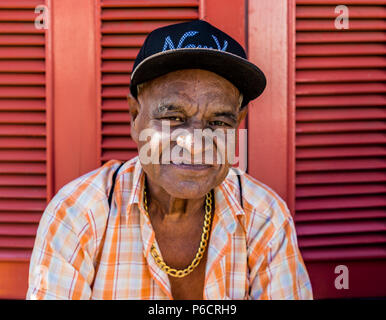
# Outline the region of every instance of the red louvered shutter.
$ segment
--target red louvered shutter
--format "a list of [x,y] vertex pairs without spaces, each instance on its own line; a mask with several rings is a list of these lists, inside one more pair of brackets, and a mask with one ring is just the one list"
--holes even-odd
[[0,161],[0,298],[24,298],[27,286],[26,277],[35,234],[39,220],[44,209],[51,187],[48,183],[47,174],[47,166],[51,164],[47,160],[47,131],[46,120],[47,116],[46,71],[46,41],[44,29],[36,29],[34,23],[36,18],[35,7],[44,4],[44,1],[35,0],[23,1],[4,1],[0,1]]
[[[386,74],[384,68],[386,64],[385,9],[382,5],[385,1],[367,0],[336,1],[328,0],[296,0],[296,192],[295,217],[299,243],[305,262],[309,266],[316,296],[323,298],[358,296],[386,296],[386,278],[381,270],[386,266],[386,246],[385,147],[385,86]],[[350,290],[337,290],[334,286],[334,267],[340,264],[351,266],[354,271],[349,273]],[[345,3],[349,10],[349,29],[335,30],[334,23],[336,17],[335,6]]]
[[101,0],[101,115],[101,163],[111,159],[128,160],[137,154],[136,145],[130,137],[130,118],[126,96],[129,92],[130,73],[136,56],[145,39],[146,35],[154,29],[174,23],[197,19],[199,15],[198,10],[199,0],[152,0],[148,1],[116,0]]

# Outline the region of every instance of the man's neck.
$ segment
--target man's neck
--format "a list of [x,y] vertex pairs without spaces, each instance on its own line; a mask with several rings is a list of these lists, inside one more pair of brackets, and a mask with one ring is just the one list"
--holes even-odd
[[152,181],[147,177],[146,190],[147,201],[149,210],[153,214],[160,215],[161,220],[178,221],[184,219],[200,212],[201,212],[205,202],[205,194],[203,197],[196,199],[184,199],[173,196],[166,192],[166,190],[159,185]]

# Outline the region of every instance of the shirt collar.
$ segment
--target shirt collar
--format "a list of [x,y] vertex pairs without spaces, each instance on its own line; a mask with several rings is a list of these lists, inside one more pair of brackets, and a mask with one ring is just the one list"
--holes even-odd
[[135,163],[131,188],[131,192],[129,197],[129,201],[128,201],[130,205],[137,203],[138,204],[140,203],[139,199],[143,199],[143,186],[145,181],[144,176],[144,172],[143,170],[140,162],[138,156],[132,160],[136,162]]
[[244,211],[240,204],[240,197],[238,184],[238,180],[236,176],[230,172],[226,178],[219,186],[215,188],[215,204],[216,214],[218,215],[219,219],[225,228],[230,234],[234,233],[239,222],[240,224],[239,217],[246,215]]

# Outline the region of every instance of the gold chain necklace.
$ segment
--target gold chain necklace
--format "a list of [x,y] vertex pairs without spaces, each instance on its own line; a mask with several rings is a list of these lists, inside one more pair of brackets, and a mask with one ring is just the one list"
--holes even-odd
[[[206,249],[208,243],[210,226],[211,224],[212,200],[212,196],[211,192],[206,194],[206,199],[205,212],[203,231],[201,237],[200,245],[195,257],[191,263],[188,267],[182,270],[178,270],[170,267],[164,262],[154,244],[152,245],[151,249],[151,253],[155,261],[160,268],[169,275],[173,277],[182,278],[186,276],[192,272],[196,268],[200,262]],[[144,206],[146,214],[149,216],[147,202],[146,187],[144,187]]]

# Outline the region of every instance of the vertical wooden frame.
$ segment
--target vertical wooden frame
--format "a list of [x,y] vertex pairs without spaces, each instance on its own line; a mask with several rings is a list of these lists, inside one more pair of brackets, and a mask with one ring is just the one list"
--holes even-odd
[[98,151],[97,105],[98,89],[96,80],[99,76],[96,69],[96,43],[95,38],[100,30],[96,30],[95,11],[96,2],[92,0],[79,1],[75,0],[52,0],[52,18],[51,22],[53,45],[52,44],[54,81],[53,90],[53,98],[54,114],[53,118],[54,138],[54,158],[55,166],[54,170],[55,182],[54,192],[58,191],[63,185],[98,166]]
[[249,105],[248,128],[249,132],[248,161],[250,174],[275,190],[285,201],[289,200],[289,194],[290,179],[288,173],[291,165],[289,161],[291,154],[289,147],[289,136],[290,130],[289,121],[294,112],[289,108],[288,98],[289,90],[288,85],[289,81],[288,76],[288,1],[250,0],[248,4],[248,39],[249,59],[263,70],[267,78],[267,86],[264,93]]
[[96,160],[98,166],[102,165],[102,109],[102,71],[101,73],[102,50],[101,13],[101,0],[95,0],[94,16],[95,46],[95,56],[96,94],[97,103],[96,126],[96,138],[97,156]]
[[46,186],[47,204],[54,195],[54,185],[55,181],[54,176],[54,156],[53,158],[54,150],[54,138],[53,119],[54,115],[53,104],[53,59],[52,42],[53,44],[52,31],[52,0],[46,0],[45,3],[48,9],[49,22],[48,29],[45,30],[45,39],[46,43],[45,50],[45,65],[46,75],[45,73],[46,80],[45,84],[46,86],[45,91],[46,89],[46,176],[47,182]]
[[288,108],[287,118],[288,128],[288,146],[287,144],[288,156],[287,160],[288,164],[287,174],[288,176],[287,183],[287,204],[293,216],[295,215],[295,184],[296,172],[295,168],[296,162],[295,148],[296,130],[296,64],[296,0],[287,0],[288,6],[288,50],[287,52],[288,56],[288,102],[287,104]]

